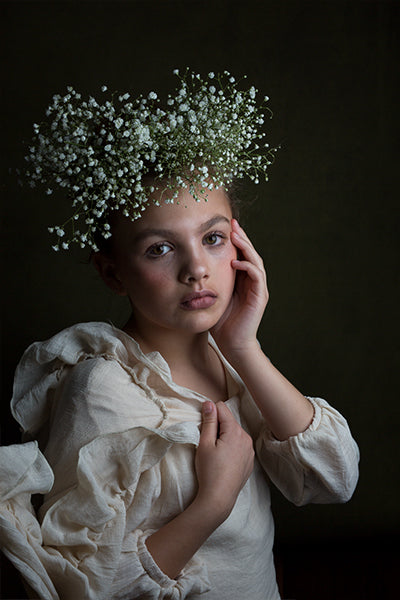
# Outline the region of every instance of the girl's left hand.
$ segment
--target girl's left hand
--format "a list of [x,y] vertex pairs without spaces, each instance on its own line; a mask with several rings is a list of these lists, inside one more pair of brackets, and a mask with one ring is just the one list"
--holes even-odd
[[244,231],[234,218],[232,222],[231,241],[237,248],[243,260],[232,260],[232,267],[237,270],[235,288],[229,306],[217,324],[212,328],[211,332],[219,347],[228,360],[232,356],[238,357],[241,352],[257,343],[257,333],[259,325],[268,301],[268,294],[266,274],[262,260]]

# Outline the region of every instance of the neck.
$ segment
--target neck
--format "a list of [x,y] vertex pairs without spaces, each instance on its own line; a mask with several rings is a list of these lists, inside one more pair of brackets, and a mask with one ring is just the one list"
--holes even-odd
[[158,351],[170,366],[177,365],[201,364],[201,361],[207,361],[209,354],[208,331],[196,334],[180,331],[164,329],[160,331],[160,329],[152,330],[147,327],[145,332],[141,330],[140,324],[136,322],[133,315],[122,329],[138,342],[142,351],[146,354],[153,351]]
[[183,387],[193,390],[214,401],[226,401],[228,394],[225,370],[217,354],[208,343],[208,331],[196,334],[180,331],[157,328],[153,329],[146,326],[144,331],[135,322],[132,317],[123,329],[137,341],[145,354],[154,351],[158,351],[169,365],[173,381]]

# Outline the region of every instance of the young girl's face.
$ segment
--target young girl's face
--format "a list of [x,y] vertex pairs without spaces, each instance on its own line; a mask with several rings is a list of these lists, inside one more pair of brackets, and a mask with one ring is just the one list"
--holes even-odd
[[129,296],[135,320],[143,333],[149,327],[152,333],[177,330],[198,333],[206,331],[216,324],[227,308],[231,299],[235,282],[235,272],[231,265],[232,260],[236,258],[236,249],[230,239],[232,213],[229,202],[223,189],[209,191],[208,201],[195,202],[192,196],[186,191],[181,192],[178,204],[150,205],[144,212],[141,218],[133,222],[123,217],[118,218],[113,228],[113,249],[112,258],[113,288],[120,294]]

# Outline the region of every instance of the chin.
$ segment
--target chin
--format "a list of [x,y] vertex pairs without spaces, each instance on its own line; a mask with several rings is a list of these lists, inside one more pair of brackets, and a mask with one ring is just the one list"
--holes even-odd
[[199,320],[191,325],[188,324],[184,329],[189,330],[193,333],[201,334],[209,331],[217,324],[220,319],[222,315],[219,315],[212,318],[208,316]]

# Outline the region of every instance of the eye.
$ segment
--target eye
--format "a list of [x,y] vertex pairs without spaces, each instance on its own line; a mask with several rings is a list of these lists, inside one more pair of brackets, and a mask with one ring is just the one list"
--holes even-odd
[[224,243],[225,238],[227,237],[223,234],[218,232],[211,232],[206,235],[203,239],[204,243],[207,245],[213,246],[217,246]]
[[156,258],[164,256],[172,250],[171,246],[165,243],[157,243],[152,246],[146,251],[146,255],[152,258]]

